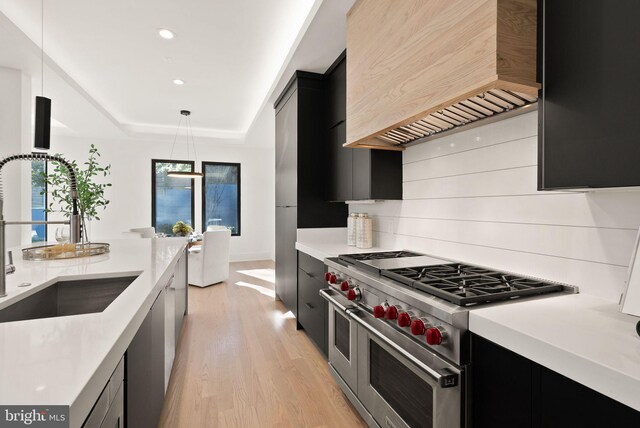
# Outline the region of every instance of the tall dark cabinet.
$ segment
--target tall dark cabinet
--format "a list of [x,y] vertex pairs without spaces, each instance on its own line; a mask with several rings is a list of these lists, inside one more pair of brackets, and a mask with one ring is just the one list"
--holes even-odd
[[325,77],[321,74],[297,71],[275,103],[276,117],[276,293],[287,307],[297,318],[297,253],[295,247],[298,228],[344,227],[346,223],[347,205],[327,202],[325,195],[326,167],[328,148],[326,141],[326,102]]
[[346,141],[346,68],[347,58],[345,50],[338,58],[326,73],[327,78],[328,108],[327,120],[328,134],[327,140],[330,147],[327,163],[329,171],[326,187],[327,199],[333,201],[368,200],[375,199],[402,199],[402,154],[398,151],[394,151],[346,148],[342,146]]
[[539,112],[539,176],[538,185],[540,189],[619,187],[640,185],[640,169],[637,164],[640,159],[640,122],[637,117],[637,103],[640,96],[640,27],[636,24],[640,13],[640,2],[629,0],[610,1],[598,0],[586,2],[578,0],[549,1],[539,0],[539,62],[543,86]]

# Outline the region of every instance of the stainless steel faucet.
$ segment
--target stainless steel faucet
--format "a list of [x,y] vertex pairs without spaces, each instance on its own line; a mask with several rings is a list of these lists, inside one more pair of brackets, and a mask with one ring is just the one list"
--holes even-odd
[[[21,154],[11,155],[0,160],[0,267],[3,267],[0,277],[0,297],[6,297],[6,275],[16,272],[13,263],[12,256],[10,253],[8,266],[5,261],[6,242],[5,241],[5,225],[12,225],[43,224],[66,224],[70,225],[70,242],[77,243],[81,242],[81,217],[79,213],[78,204],[76,173],[70,163],[62,157],[58,156],[41,153],[29,153]],[[4,199],[3,195],[2,174],[2,168],[8,163],[15,160],[23,160],[27,161],[38,160],[53,161],[58,162],[66,168],[70,183],[70,192],[72,200],[72,212],[69,221],[5,221],[3,211]]]

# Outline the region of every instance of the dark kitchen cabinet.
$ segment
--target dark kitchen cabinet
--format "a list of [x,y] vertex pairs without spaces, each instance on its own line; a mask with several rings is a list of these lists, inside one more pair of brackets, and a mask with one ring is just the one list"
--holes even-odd
[[477,428],[532,428],[532,362],[527,359],[478,336],[474,335],[472,339],[471,392],[471,405],[472,427]]
[[394,151],[346,148],[342,146],[346,141],[346,50],[327,71],[328,111],[327,115],[328,139],[330,151],[327,163],[329,174],[326,191],[328,200],[336,201],[383,199],[402,199],[402,152]]
[[539,189],[624,187],[640,185],[640,169],[637,165],[640,158],[640,122],[637,118],[637,102],[640,96],[640,26],[636,25],[640,12],[640,2],[629,0],[609,1],[597,0],[586,2],[578,0],[547,1],[539,0],[540,27],[539,62],[543,86],[539,106]]
[[489,427],[494,428],[531,427],[536,428],[587,428],[640,426],[640,413],[635,410],[589,388],[504,348],[476,335],[472,335],[471,394],[471,419],[473,428]]
[[402,199],[402,153],[398,151],[377,150],[363,149],[350,149],[354,151],[352,156],[353,168],[352,200],[382,199],[383,200]]
[[284,207],[287,206],[296,206],[297,202],[298,165],[297,158],[298,99],[294,92],[289,94],[289,98],[282,100],[284,104],[276,115],[276,206]]
[[327,123],[329,128],[332,128],[339,123],[346,121],[346,51],[344,51],[334,62],[325,73],[327,85],[327,111]]
[[185,247],[185,249],[175,268],[174,279],[172,286],[175,290],[175,347],[177,348],[179,338],[181,333],[184,320],[188,310],[188,251]]
[[345,227],[348,213],[346,205],[327,202],[325,191],[325,184],[327,176],[326,165],[329,150],[326,138],[326,91],[325,77],[320,74],[297,71],[275,103],[276,117],[276,294],[297,318],[297,257],[295,247],[297,228]]
[[328,139],[330,143],[332,152],[328,164],[331,165],[330,175],[327,181],[327,191],[329,200],[338,201],[344,201],[353,200],[353,180],[354,176],[353,165],[353,155],[354,149],[341,147],[346,137],[346,122],[343,121],[329,130]]
[[127,427],[157,427],[164,400],[165,384],[165,293],[164,288],[159,294],[131,343],[126,353],[126,413]]
[[276,250],[276,258],[275,262],[276,276],[276,293],[286,307],[297,317],[297,262],[295,244],[297,233],[297,228],[296,224],[297,216],[297,207],[276,207],[276,234],[275,238]]
[[319,294],[320,289],[325,288],[324,277],[325,268],[323,262],[312,257],[302,252],[298,252],[298,322],[302,326],[309,337],[317,346],[326,357],[327,355],[327,340],[328,336],[327,325],[327,320],[328,310],[327,303]]
[[103,421],[101,428],[125,428],[124,394],[124,386],[120,384],[120,387],[117,391],[115,396]]
[[125,368],[124,357],[122,358],[101,393],[81,428],[124,428],[124,378]]

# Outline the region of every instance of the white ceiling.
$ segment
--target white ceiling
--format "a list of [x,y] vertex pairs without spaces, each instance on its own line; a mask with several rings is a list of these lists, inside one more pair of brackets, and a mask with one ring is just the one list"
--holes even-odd
[[[296,47],[305,43],[302,37],[323,2],[319,0],[197,0],[180,2],[169,0],[113,0],[106,2],[75,0],[44,1],[44,49],[47,54],[45,76],[45,95],[53,98],[53,118],[73,129],[70,133],[84,134],[83,123],[95,133],[97,127],[113,135],[168,134],[175,132],[179,109],[191,109],[195,135],[241,139],[288,69]],[[34,92],[40,93],[38,51],[41,19],[40,0],[0,0],[0,32],[0,65],[21,69],[34,77]],[[354,0],[325,0],[324,19],[329,21],[323,32],[329,44],[344,46],[344,24],[339,21],[337,34],[332,34],[331,19],[344,20],[344,14]],[[76,121],[78,109],[56,108],[58,98],[84,106],[81,114],[91,116],[90,120]],[[176,33],[174,40],[164,40],[157,35],[158,28],[168,28]],[[177,77],[187,83],[178,87],[171,82]],[[322,35],[313,37],[315,44],[323,44]],[[302,57],[314,54],[308,51]]]

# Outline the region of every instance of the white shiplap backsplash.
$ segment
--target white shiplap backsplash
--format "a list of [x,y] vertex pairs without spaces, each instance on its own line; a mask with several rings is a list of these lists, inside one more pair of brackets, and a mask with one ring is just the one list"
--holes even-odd
[[532,112],[408,148],[403,154],[403,201],[387,201],[365,205],[350,204],[350,212],[368,212],[374,218],[375,246],[398,247],[580,286],[580,292],[617,300],[623,288],[632,251],[640,221],[640,191],[556,192],[537,192],[537,112]]

